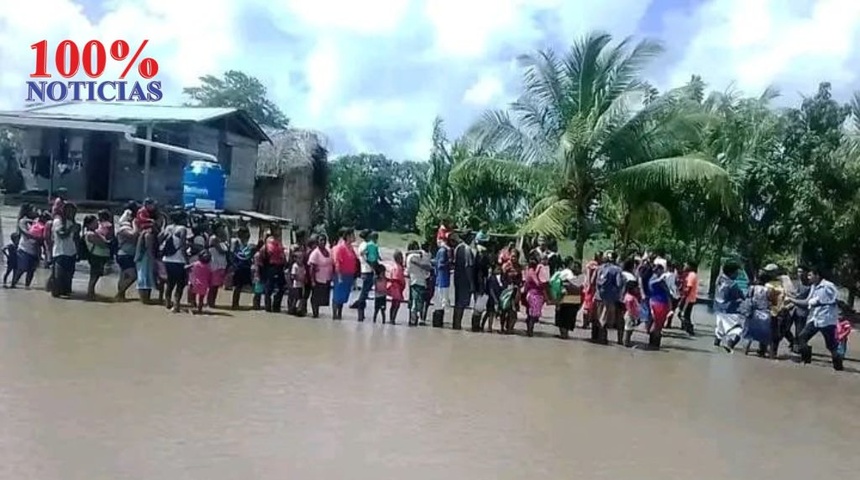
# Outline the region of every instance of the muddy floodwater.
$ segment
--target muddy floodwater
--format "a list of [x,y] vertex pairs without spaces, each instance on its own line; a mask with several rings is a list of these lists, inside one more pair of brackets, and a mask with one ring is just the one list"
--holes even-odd
[[675,333],[661,353],[594,346],[579,338],[566,342],[552,337],[546,325],[538,338],[358,323],[349,317],[340,323],[253,312],[219,312],[215,315],[167,314],[163,308],[50,299],[44,291],[0,290],[0,479],[225,479],[472,479],[767,479],[860,478],[860,380],[856,361],[846,362],[847,372],[833,373],[820,356],[813,367],[713,352],[704,309],[695,317],[703,335],[693,341]]

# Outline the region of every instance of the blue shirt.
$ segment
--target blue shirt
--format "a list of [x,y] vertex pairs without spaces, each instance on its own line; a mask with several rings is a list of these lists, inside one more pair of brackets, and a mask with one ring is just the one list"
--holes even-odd
[[436,287],[441,288],[450,288],[450,255],[449,248],[439,248],[436,254],[435,259]]
[[670,303],[670,293],[667,285],[663,277],[664,276],[652,276],[652,277],[649,283],[650,299],[653,301],[666,304]]
[[717,281],[717,286],[714,307],[715,313],[736,314],[740,312],[740,308],[744,295],[741,289],[736,281],[721,274]]
[[815,327],[819,328],[838,325],[837,289],[834,284],[826,280],[822,279],[818,284],[811,286],[810,292],[806,301],[809,307],[809,311],[807,323],[813,323]]

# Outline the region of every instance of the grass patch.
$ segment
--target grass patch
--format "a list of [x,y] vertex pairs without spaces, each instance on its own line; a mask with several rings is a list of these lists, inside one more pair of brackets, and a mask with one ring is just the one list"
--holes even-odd
[[411,233],[406,233],[382,231],[378,233],[379,238],[378,243],[380,247],[391,249],[397,249],[405,251],[408,243],[414,240],[420,243],[422,240],[419,234]]

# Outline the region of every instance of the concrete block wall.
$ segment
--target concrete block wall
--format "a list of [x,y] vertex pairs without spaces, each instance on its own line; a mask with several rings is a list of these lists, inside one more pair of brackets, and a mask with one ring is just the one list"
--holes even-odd
[[[214,128],[194,124],[187,129],[187,145],[177,145],[217,156],[222,139],[232,146],[232,159],[226,185],[225,206],[230,209],[254,209],[254,190],[258,145],[255,140],[228,132],[223,133]],[[140,199],[144,198],[144,168],[139,159],[138,149],[143,148],[125,140],[121,134],[111,135],[111,177],[110,196],[112,200]],[[162,203],[175,205],[181,203],[183,170],[190,157],[152,148],[153,163],[150,169],[148,185],[148,195]],[[50,155],[59,156],[59,130],[47,128],[34,128],[25,130],[23,156]],[[61,175],[55,167],[54,188],[66,187],[72,199],[87,199],[86,168],[80,168]],[[52,179],[34,176],[31,172],[28,160],[23,171],[27,189],[49,189]],[[83,159],[87,158],[86,148],[88,131],[71,132],[83,136]],[[159,130],[169,130],[178,127],[156,126]]]

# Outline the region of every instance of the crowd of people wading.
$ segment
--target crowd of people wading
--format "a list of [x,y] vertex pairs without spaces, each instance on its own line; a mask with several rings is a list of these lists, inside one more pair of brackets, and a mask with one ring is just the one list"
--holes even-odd
[[[597,254],[584,267],[571,257],[561,258],[541,236],[535,248],[523,254],[511,243],[497,253],[488,249],[488,234],[462,235],[443,222],[435,237],[435,246],[411,242],[404,251],[396,250],[390,259],[382,259],[376,232],[360,231],[357,249],[355,229],[341,228],[336,238],[297,232],[293,245],[286,245],[277,224],[261,230],[258,242],[252,242],[250,229],[242,224],[234,231],[222,221],[180,210],[164,211],[153,200],[129,203],[117,220],[107,209],[78,220],[77,209],[60,189],[49,210],[40,211],[28,203],[21,206],[16,230],[3,250],[7,263],[3,287],[16,289],[22,281],[29,288],[42,261],[52,269],[45,288],[56,298],[70,298],[77,263],[84,260],[89,266],[86,299],[96,300],[96,288],[111,262],[119,267],[115,301],[125,301],[127,291],[135,284],[141,303],[162,305],[172,312],[180,312],[184,303],[196,314],[214,307],[220,289],[232,287],[232,309],[241,309],[243,293],[251,292],[251,309],[318,318],[323,308],[330,308],[332,320],[342,320],[344,307],[356,310],[358,322],[364,322],[370,305],[373,322],[396,324],[404,302],[409,326],[425,325],[428,319],[433,327],[444,327],[446,311],[452,311],[451,327],[461,329],[466,310],[471,310],[471,330],[511,334],[519,321],[524,320],[526,335],[532,336],[548,305],[552,306],[560,338],[567,338],[579,321],[594,343],[609,344],[609,329],[615,329],[617,343],[626,347],[660,349],[664,330],[676,324],[689,336],[697,335],[690,315],[698,299],[698,264],[689,261],[680,269],[660,252],[634,253],[619,259],[612,250]],[[739,264],[729,261],[721,268],[714,305],[716,320],[714,345],[730,353],[744,340],[747,354],[754,343],[759,355],[775,358],[783,341],[802,364],[812,362],[811,338],[820,333],[831,356],[833,368],[841,371],[851,325],[838,317],[837,290],[821,268],[798,268],[792,280],[776,265],[767,265],[748,286]],[[633,341],[640,334],[645,342]]]

